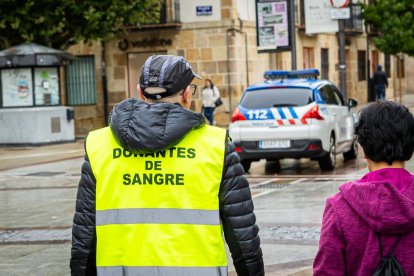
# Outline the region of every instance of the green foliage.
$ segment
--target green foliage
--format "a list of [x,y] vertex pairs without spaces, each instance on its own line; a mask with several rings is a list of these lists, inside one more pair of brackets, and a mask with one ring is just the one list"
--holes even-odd
[[5,47],[6,42],[10,46],[26,42],[33,42],[50,46],[56,48],[64,49],[80,41],[89,42],[99,40],[106,41],[122,30],[125,25],[139,26],[144,23],[158,23],[160,16],[161,0],[16,0],[0,0],[0,49]]
[[385,53],[394,54],[404,53],[409,55],[414,56],[414,0],[378,0],[372,5],[363,5],[363,14],[364,18],[368,24],[372,24],[379,33],[378,37],[374,38],[374,43],[376,47]]

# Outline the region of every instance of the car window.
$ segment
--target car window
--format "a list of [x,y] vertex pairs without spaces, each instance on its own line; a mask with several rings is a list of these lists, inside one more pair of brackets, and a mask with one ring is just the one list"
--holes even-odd
[[329,85],[326,85],[319,88],[320,94],[325,102],[328,104],[338,105],[339,103],[336,98],[333,91]]
[[338,88],[333,85],[331,85],[332,90],[333,88],[334,94],[339,102],[341,106],[342,105],[345,105],[345,103],[341,93]]
[[240,101],[240,105],[246,108],[254,109],[257,108],[270,108],[274,107],[295,106],[303,106],[313,102],[313,93],[311,89],[303,88],[274,88],[270,89],[266,89],[245,92],[243,96]]

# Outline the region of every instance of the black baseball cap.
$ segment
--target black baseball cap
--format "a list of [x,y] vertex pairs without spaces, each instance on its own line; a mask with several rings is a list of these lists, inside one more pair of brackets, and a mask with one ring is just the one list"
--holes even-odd
[[193,71],[190,64],[181,56],[165,55],[153,55],[148,58],[143,66],[139,82],[141,90],[146,98],[153,99],[159,99],[173,95],[183,90],[191,83],[194,78],[203,79]]

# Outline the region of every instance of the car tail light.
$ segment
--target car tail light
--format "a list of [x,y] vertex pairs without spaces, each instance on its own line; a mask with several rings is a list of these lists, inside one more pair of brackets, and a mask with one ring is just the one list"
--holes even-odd
[[238,108],[236,108],[233,113],[232,117],[231,122],[242,121],[242,120],[246,120],[246,117],[240,112]]
[[238,153],[242,152],[242,150],[243,152],[242,147],[235,147],[235,151]]
[[319,144],[309,144],[308,149],[308,150],[312,150],[310,151],[315,150],[320,150],[321,148]]
[[301,119],[302,123],[303,122],[307,119],[313,119],[320,120],[324,120],[324,118],[320,115],[319,111],[319,107],[318,105],[314,105],[309,111],[305,113]]

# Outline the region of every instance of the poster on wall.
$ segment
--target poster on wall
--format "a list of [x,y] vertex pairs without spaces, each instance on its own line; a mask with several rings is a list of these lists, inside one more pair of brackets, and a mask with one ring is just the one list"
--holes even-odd
[[1,70],[2,96],[3,103],[3,107],[33,106],[32,74],[30,68],[17,68],[15,69],[7,69]]
[[287,0],[256,0],[257,46],[259,52],[286,51],[291,50],[290,39],[289,16],[289,10],[290,8]]
[[59,91],[58,68],[54,67],[36,68],[34,72],[35,86],[35,101],[36,105],[59,105],[60,102]]

